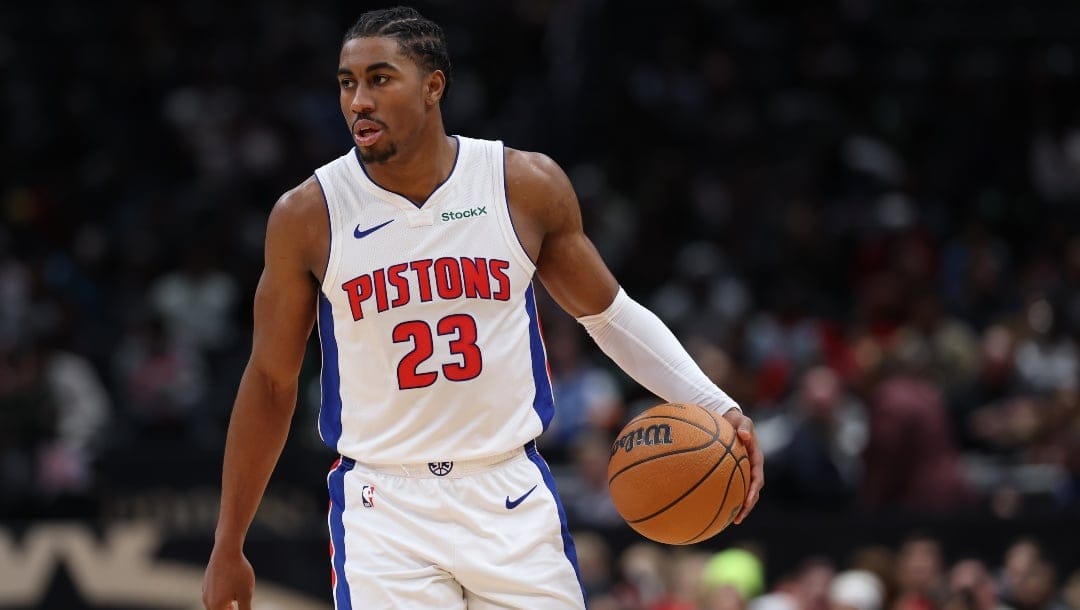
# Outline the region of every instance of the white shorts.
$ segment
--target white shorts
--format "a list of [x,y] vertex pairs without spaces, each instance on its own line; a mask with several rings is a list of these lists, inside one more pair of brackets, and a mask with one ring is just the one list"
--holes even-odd
[[505,609],[556,610],[585,608],[584,594],[577,568],[577,556],[550,470],[531,442],[524,448],[483,460],[390,466],[370,466],[342,457],[328,475],[333,596],[336,610],[368,609],[469,610]]

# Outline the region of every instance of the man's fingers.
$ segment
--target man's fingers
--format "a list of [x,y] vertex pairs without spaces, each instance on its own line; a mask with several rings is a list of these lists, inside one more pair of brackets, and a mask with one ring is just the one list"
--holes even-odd
[[[748,453],[750,461],[750,483],[743,506],[739,513],[734,520],[735,525],[741,523],[748,515],[757,503],[760,496],[760,491],[764,484],[764,457],[763,453],[758,445],[752,421],[743,414],[730,410],[724,417],[736,428],[736,433]],[[730,413],[731,417],[727,417]]]
[[752,451],[753,447],[756,443],[756,439],[753,428],[753,422],[748,418],[744,416],[737,427],[737,434],[742,442],[747,446],[747,451]]
[[760,491],[764,484],[763,461],[759,458],[755,464],[754,455],[760,456],[760,449],[751,456],[751,484],[742,509],[733,522],[739,524],[745,519],[757,503],[760,496]]

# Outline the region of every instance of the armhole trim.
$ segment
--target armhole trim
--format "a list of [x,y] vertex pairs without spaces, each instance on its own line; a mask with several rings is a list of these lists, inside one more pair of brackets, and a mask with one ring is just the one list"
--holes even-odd
[[336,237],[340,225],[339,212],[339,206],[333,204],[334,194],[327,191],[327,186],[332,183],[329,176],[327,175],[329,168],[320,168],[315,171],[314,176],[320,188],[326,208],[329,234],[329,252],[327,258],[327,262],[320,288],[324,294],[329,296],[336,281],[340,258],[340,248],[337,242]]
[[493,170],[494,176],[494,191],[493,195],[496,201],[502,199],[502,207],[505,212],[499,215],[505,239],[518,262],[527,270],[530,276],[535,273],[536,265],[529,255],[514,224],[510,204],[510,200],[506,176],[506,149],[501,141],[496,141],[493,146],[494,156],[499,157],[495,161]]

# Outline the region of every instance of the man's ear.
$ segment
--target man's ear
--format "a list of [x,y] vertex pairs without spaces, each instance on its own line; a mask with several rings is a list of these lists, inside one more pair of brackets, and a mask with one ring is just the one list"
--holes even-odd
[[441,100],[445,91],[446,83],[446,77],[443,71],[437,69],[429,74],[425,86],[425,102],[429,105],[435,105]]

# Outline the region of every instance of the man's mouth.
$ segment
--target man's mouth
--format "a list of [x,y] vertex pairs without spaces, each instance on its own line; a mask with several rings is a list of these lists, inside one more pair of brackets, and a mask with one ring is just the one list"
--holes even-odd
[[382,132],[381,126],[377,122],[370,120],[364,119],[356,122],[353,127],[354,140],[358,146],[367,147],[372,146],[378,139]]

